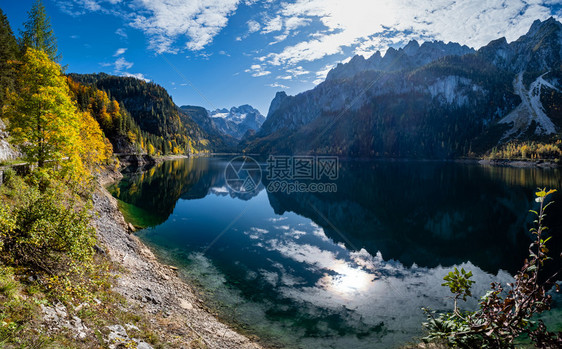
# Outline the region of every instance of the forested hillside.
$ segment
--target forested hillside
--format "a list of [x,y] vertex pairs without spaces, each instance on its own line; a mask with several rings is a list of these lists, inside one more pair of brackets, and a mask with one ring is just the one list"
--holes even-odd
[[199,127],[188,114],[184,113],[176,106],[171,97],[164,88],[154,83],[141,80],[131,77],[119,77],[100,73],[98,74],[69,74],[69,77],[75,81],[95,88],[104,91],[121,104],[130,114],[144,135],[144,142],[153,146],[157,153],[168,154],[197,153],[195,152],[225,150],[224,140],[217,135],[210,135]]
[[141,131],[137,124],[122,104],[118,103],[115,99],[108,97],[107,93],[94,87],[80,84],[68,77],[68,83],[71,92],[80,110],[91,114],[99,124],[105,135],[112,143],[114,152],[119,153],[142,153],[146,152],[150,155],[163,154],[165,149],[162,139],[147,132]]

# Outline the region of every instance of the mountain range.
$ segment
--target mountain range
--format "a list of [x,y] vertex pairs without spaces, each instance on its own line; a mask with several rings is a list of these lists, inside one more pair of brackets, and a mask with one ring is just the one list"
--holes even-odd
[[208,113],[219,130],[239,140],[249,132],[251,133],[256,131],[261,127],[265,120],[265,117],[256,109],[248,105],[244,105],[237,107],[233,107],[229,110],[225,109],[218,109]]
[[[164,143],[160,150],[164,153],[173,153],[175,148],[181,152],[218,152],[233,151],[239,141],[247,132],[259,129],[265,119],[257,110],[248,105],[210,112],[204,108],[196,106],[186,106],[178,107],[164,88],[154,83],[150,83],[131,77],[121,77],[101,73],[97,74],[68,74],[73,81],[104,91],[122,105],[122,109],[131,115],[141,132],[145,134],[145,138],[156,139],[151,141],[156,144]],[[116,152],[131,152],[134,147],[125,143],[121,136],[118,140],[106,132],[112,143]],[[91,95],[83,97],[85,104],[91,104]],[[170,146],[165,145],[169,140]]]
[[562,122],[562,24],[552,18],[544,21],[536,20],[527,33],[509,44],[505,38],[496,39],[477,51],[455,43],[427,42],[420,45],[414,40],[399,50],[389,48],[384,56],[377,52],[367,59],[357,55],[345,64],[340,64],[328,73],[326,80],[313,89],[294,96],[279,91],[272,102],[265,122],[255,134],[244,137],[240,147],[247,152],[301,154],[334,154],[353,157],[405,157],[446,158],[483,154],[494,147],[511,140],[551,140],[558,135]]
[[243,105],[238,107],[233,107],[229,110],[225,108],[212,111],[207,110],[201,107],[193,106],[184,106],[180,107],[181,111],[188,113],[206,132],[220,135],[225,139],[228,144],[235,148],[237,143],[248,133],[248,135],[255,133],[261,126],[266,118],[256,109],[249,105]]
[[266,154],[330,154],[351,157],[449,158],[483,155],[493,148],[513,140],[532,140],[551,141],[558,138],[562,120],[562,24],[552,18],[544,21],[536,20],[525,35],[510,43],[504,38],[500,38],[477,50],[455,43],[411,41],[401,49],[390,48],[383,54],[377,52],[368,58],[356,56],[332,69],[325,80],[313,89],[294,96],[279,91],[272,101],[266,118],[249,105],[211,111],[199,106],[177,106],[165,89],[157,84],[129,77],[120,77],[103,74],[69,74],[70,79],[91,89],[74,86],[77,102],[85,109],[90,108],[102,120],[106,111],[114,114],[112,126],[104,130],[117,152],[144,151],[158,153],[233,152],[238,151]]

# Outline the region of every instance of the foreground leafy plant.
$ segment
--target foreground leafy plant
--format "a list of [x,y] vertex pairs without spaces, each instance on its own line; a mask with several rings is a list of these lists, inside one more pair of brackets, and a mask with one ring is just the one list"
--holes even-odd
[[[7,265],[20,266],[53,275],[61,271],[69,270],[76,264],[84,265],[91,260],[94,252],[95,234],[94,230],[90,223],[90,214],[91,206],[90,202],[83,202],[77,193],[69,190],[67,186],[56,179],[51,180],[40,178],[41,185],[33,184],[35,177],[28,177],[31,184],[19,177],[14,177],[1,189],[1,193],[7,202],[0,203],[0,260]],[[39,187],[44,187],[42,191]]]
[[534,321],[532,316],[551,309],[552,297],[546,293],[554,285],[559,292],[559,285],[554,281],[560,270],[544,281],[539,278],[539,274],[545,263],[552,258],[547,255],[549,251],[546,245],[550,238],[543,239],[544,232],[548,229],[544,224],[545,211],[553,202],[547,202],[547,197],[556,191],[543,189],[536,192],[536,201],[540,203],[539,211],[530,211],[538,217],[534,222],[538,227],[530,229],[535,238],[529,248],[529,258],[525,260],[523,267],[515,276],[515,282],[507,285],[510,289],[506,290],[500,283],[492,283],[491,289],[481,299],[479,309],[473,312],[462,313],[457,306],[458,299],[466,300],[466,297],[471,296],[470,287],[474,282],[469,280],[473,273],[464,270],[451,272],[444,278],[445,282],[442,286],[448,286],[454,295],[454,312],[437,315],[425,308],[428,320],[424,325],[428,331],[428,335],[423,340],[427,342],[444,340],[451,346],[465,348],[513,348],[515,339],[526,333],[538,348],[562,348],[562,333],[555,334],[548,331],[542,320]]

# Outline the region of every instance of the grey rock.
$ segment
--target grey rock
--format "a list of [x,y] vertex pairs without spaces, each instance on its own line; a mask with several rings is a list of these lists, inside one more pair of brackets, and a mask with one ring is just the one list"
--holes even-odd
[[153,347],[147,343],[146,342],[135,339],[133,339],[137,344],[137,349],[153,349]]
[[117,325],[107,326],[110,331],[107,337],[107,341],[110,349],[115,349],[121,347],[121,344],[127,343],[131,341],[125,329],[122,325],[116,324]]
[[6,127],[3,121],[0,118],[0,161],[10,160],[15,159],[21,156],[18,152],[14,150],[12,146],[8,143],[7,139],[8,137],[8,133],[4,131]]
[[63,328],[69,329],[74,338],[85,339],[91,331],[88,327],[85,326],[80,318],[76,316],[72,316],[72,318],[68,319],[69,316],[66,308],[62,303],[58,303],[53,307],[51,307],[41,304],[41,308],[43,313],[43,319],[49,326],[49,332],[55,332]]
[[132,324],[125,324],[126,329],[130,331],[132,330],[137,331],[139,331],[140,333],[140,329],[136,326]]

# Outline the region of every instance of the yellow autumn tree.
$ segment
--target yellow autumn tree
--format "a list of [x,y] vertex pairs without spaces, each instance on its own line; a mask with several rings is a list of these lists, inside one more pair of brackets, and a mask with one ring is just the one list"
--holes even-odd
[[79,139],[79,120],[75,106],[69,96],[69,91],[65,80],[61,73],[60,66],[49,59],[46,53],[32,48],[28,48],[17,70],[17,80],[18,92],[14,91],[9,95],[5,111],[9,124],[9,130],[15,142],[24,153],[28,161],[37,162],[40,167],[44,166],[47,161],[54,161],[59,162],[71,154]]
[[21,63],[17,68],[17,82],[18,90],[10,92],[4,111],[9,123],[9,130],[15,144],[19,146],[28,161],[36,164],[40,167],[56,165],[62,169],[64,175],[77,176],[82,176],[88,173],[85,162],[89,168],[94,165],[106,160],[108,156],[108,146],[98,125],[89,114],[85,115],[79,112],[71,97],[68,85],[59,65],[51,60],[45,52],[28,47]]
[[87,171],[91,173],[95,171],[99,166],[101,164],[105,162],[111,157],[113,150],[111,143],[105,138],[99,125],[89,112],[80,112],[80,136],[79,153],[82,163]]
[[147,149],[147,151],[150,156],[154,156],[156,153],[155,147],[151,144],[149,142]]

